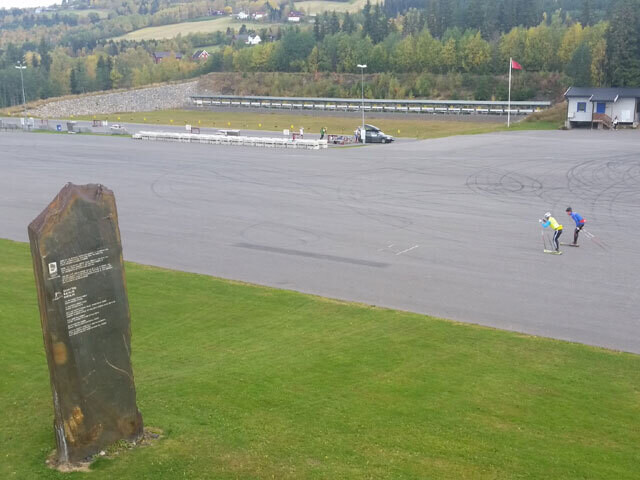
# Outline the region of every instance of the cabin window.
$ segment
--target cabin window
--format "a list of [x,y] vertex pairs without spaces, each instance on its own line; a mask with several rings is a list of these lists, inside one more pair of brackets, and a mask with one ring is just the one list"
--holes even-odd
[[577,105],[577,111],[580,112],[586,112],[586,102],[578,102]]

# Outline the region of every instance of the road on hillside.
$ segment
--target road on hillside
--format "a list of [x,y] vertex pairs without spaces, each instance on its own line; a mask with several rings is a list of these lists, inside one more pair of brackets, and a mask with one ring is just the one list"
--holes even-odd
[[[135,141],[130,139],[92,136],[0,133],[0,236],[26,242],[27,225],[66,183],[102,183],[116,191],[125,258],[134,261],[429,314],[467,322],[640,353],[640,253],[637,230],[640,219],[640,136],[637,131],[502,132],[498,133],[354,148],[310,151]],[[565,226],[563,241],[571,241],[571,223],[563,211],[569,205],[587,218],[587,229],[600,238],[600,246],[582,235],[580,248],[565,248],[562,256],[544,255],[538,218],[550,209]]]

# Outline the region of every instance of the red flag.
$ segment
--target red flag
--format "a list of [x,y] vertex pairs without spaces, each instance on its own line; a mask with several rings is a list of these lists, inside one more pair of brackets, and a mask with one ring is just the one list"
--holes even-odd
[[513,60],[511,60],[511,65],[512,69],[518,70],[522,70],[522,66],[517,62]]

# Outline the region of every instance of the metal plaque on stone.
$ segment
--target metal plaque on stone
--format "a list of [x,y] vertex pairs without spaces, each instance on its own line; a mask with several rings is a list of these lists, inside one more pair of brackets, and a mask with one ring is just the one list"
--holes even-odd
[[130,314],[127,296],[121,243],[114,193],[102,185],[79,185],[67,184],[41,214],[30,224],[28,229],[39,303],[41,323],[53,397],[55,434],[57,447],[55,458],[58,464],[79,462],[97,453],[105,447],[119,440],[137,440],[143,433],[142,417],[136,405],[136,394],[130,356]]

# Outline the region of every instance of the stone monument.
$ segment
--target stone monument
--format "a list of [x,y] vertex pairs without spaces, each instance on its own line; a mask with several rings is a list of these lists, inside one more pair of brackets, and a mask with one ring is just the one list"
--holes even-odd
[[130,358],[130,318],[114,192],[101,185],[75,185],[68,183],[58,194],[45,210],[30,224],[28,229],[39,303],[41,323],[53,397],[55,434],[57,446],[54,462],[60,465],[78,463],[97,453],[105,447],[121,439],[136,441],[143,433],[142,416],[137,408],[134,380]]

